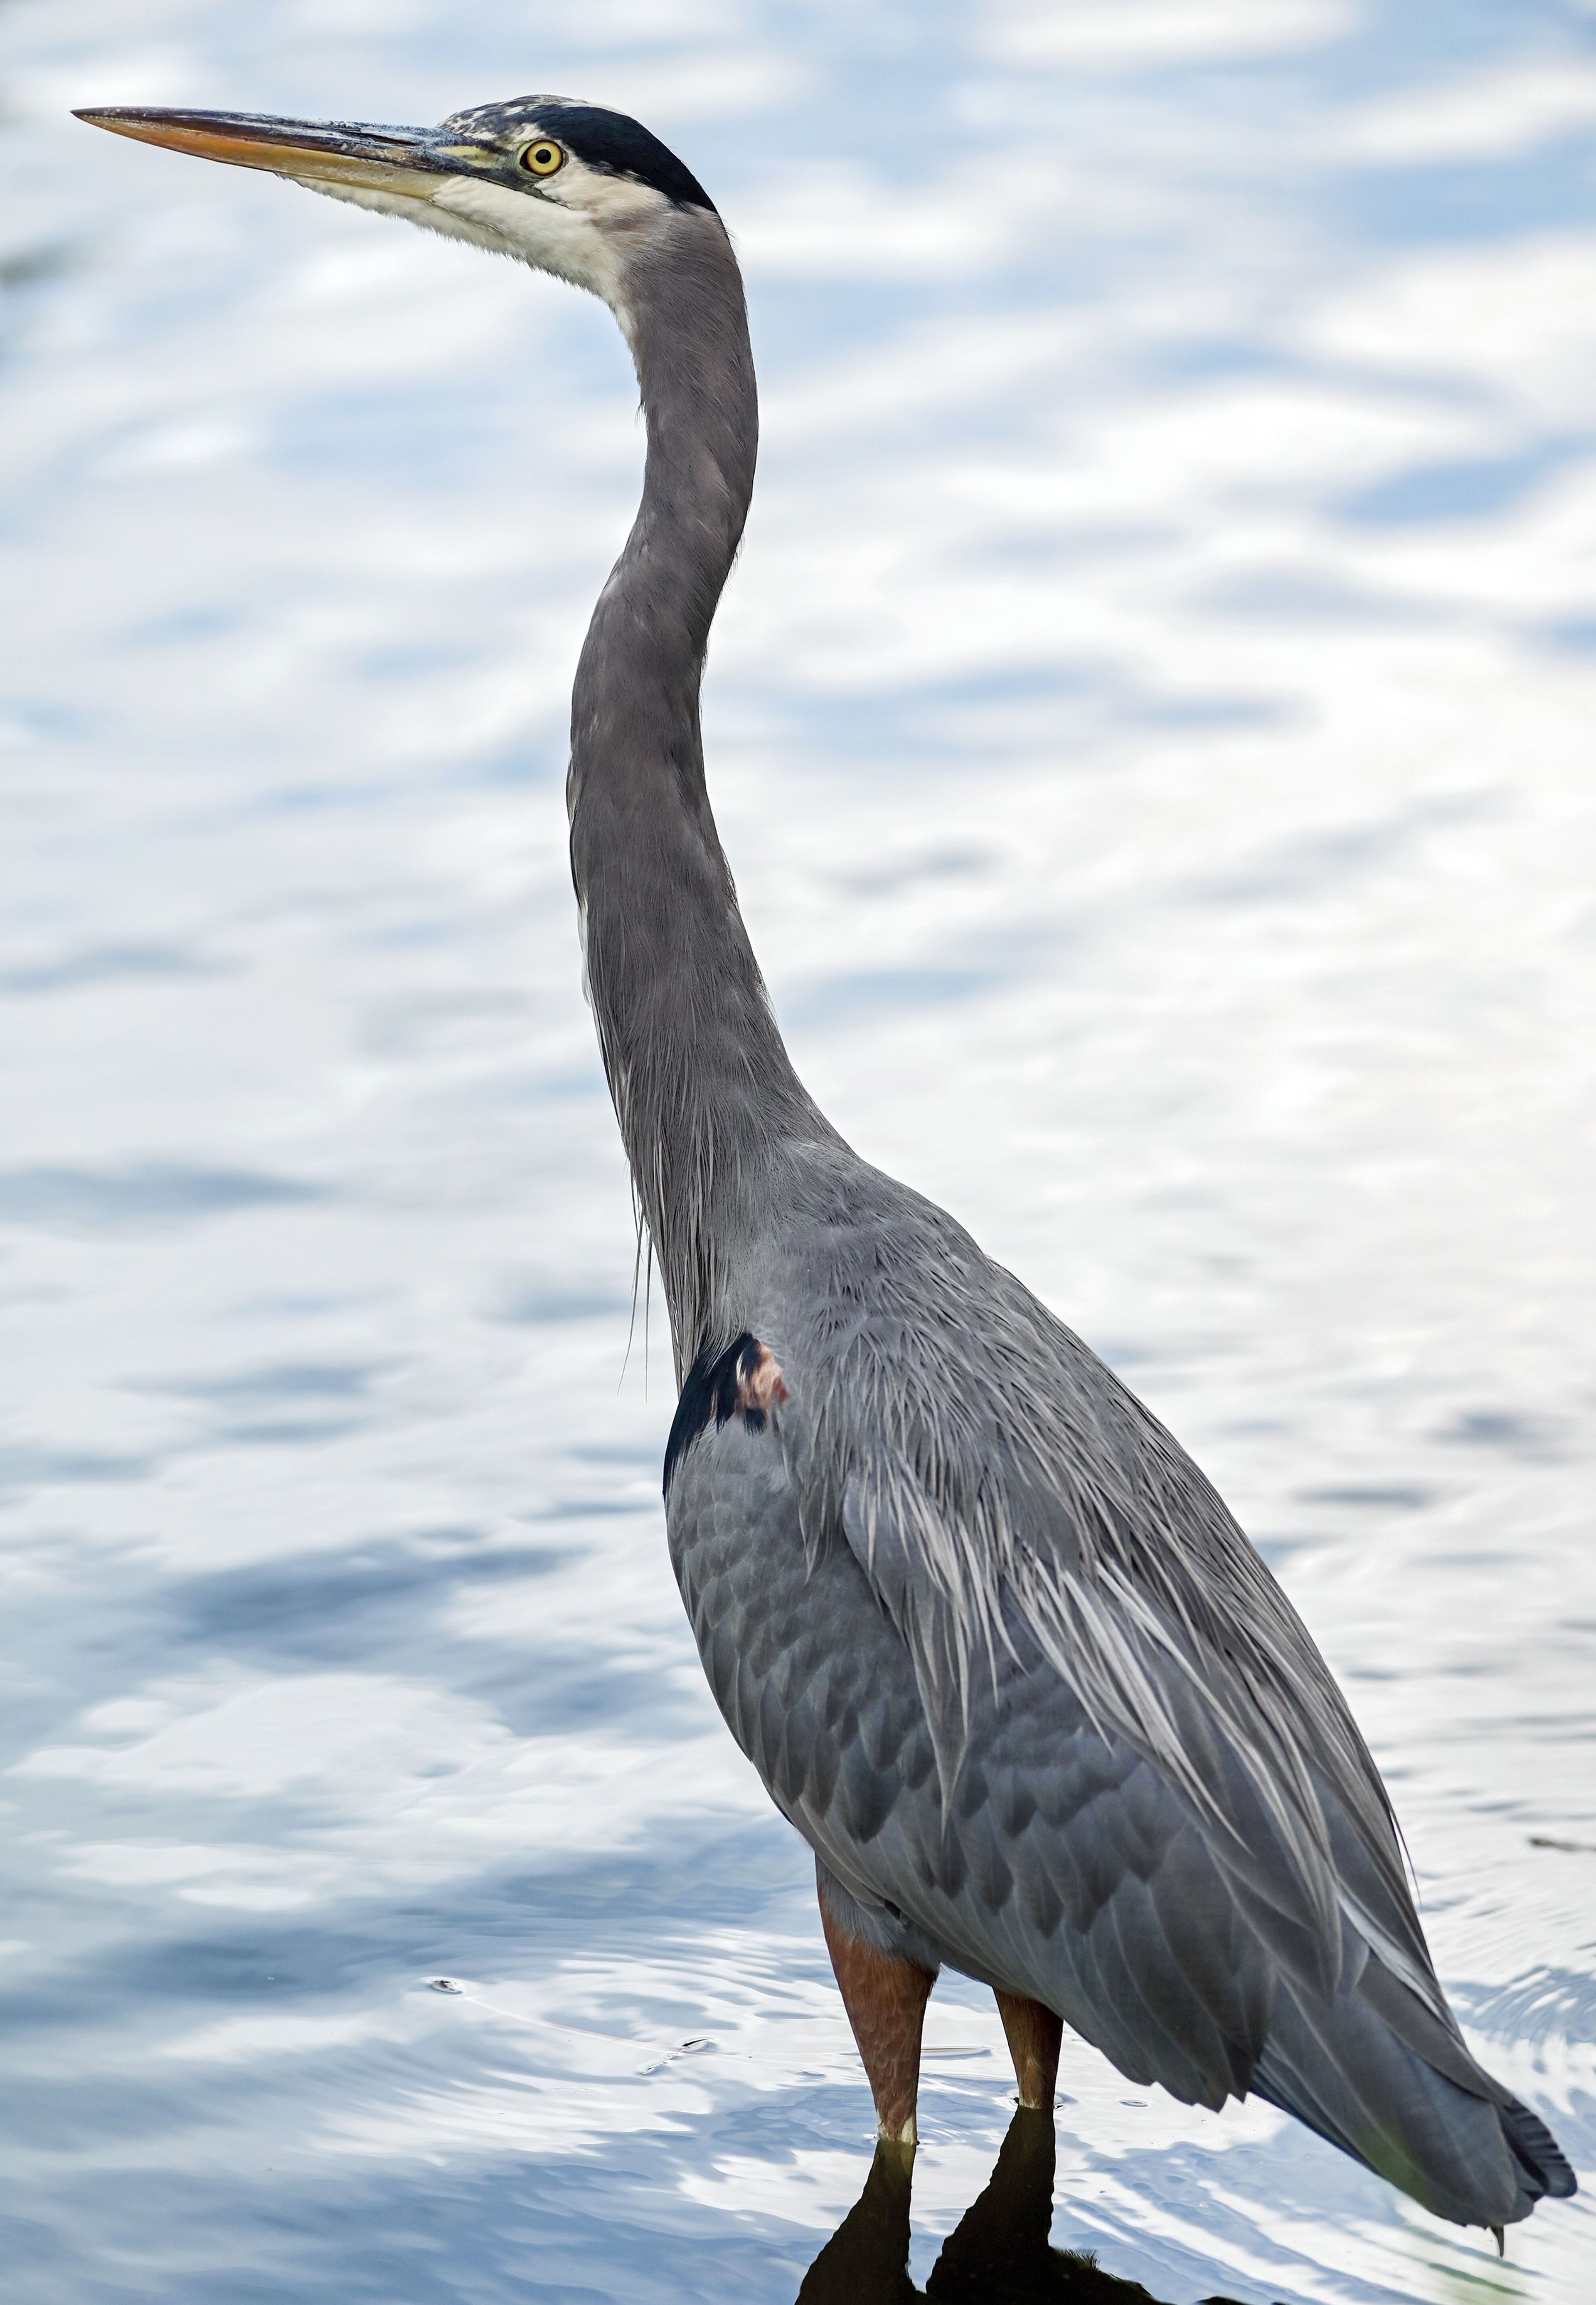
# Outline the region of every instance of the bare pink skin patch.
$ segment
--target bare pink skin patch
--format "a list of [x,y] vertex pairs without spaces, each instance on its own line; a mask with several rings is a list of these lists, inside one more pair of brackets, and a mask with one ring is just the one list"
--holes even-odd
[[768,1416],[774,1407],[786,1401],[790,1396],[780,1367],[768,1348],[760,1343],[755,1347],[756,1358],[745,1352],[739,1368],[739,1382],[735,1402],[735,1413]]
[[693,1364],[684,1382],[666,1449],[664,1484],[667,1496],[676,1465],[699,1435],[711,1426],[717,1432],[736,1417],[750,1433],[763,1432],[777,1407],[791,1398],[779,1364],[768,1346],[746,1331],[718,1354],[704,1351]]

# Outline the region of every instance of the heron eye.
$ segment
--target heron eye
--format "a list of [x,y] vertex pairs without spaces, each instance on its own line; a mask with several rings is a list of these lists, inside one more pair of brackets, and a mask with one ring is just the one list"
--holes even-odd
[[520,157],[520,166],[535,175],[545,177],[552,175],[564,166],[566,156],[560,146],[549,140],[538,140],[525,148]]

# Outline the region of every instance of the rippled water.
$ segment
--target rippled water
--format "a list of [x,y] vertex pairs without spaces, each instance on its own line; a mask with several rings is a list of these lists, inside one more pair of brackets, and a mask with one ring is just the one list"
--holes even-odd
[[[1341,1671],[1399,1802],[1440,1968],[1478,2049],[1596,2170],[1596,1583],[1592,1566],[1596,611],[1596,13],[1541,0],[1063,0],[990,8],[589,3],[581,12],[401,0],[16,0],[1,13],[0,453],[6,479],[0,1209],[4,1313],[6,2299],[69,2301],[789,2300],[867,2178],[871,2113],[820,1946],[808,1866],[712,1714],[665,1559],[657,1479],[672,1389],[659,1319],[632,1336],[629,1198],[578,980],[560,795],[565,691],[587,608],[626,525],[641,463],[631,381],[608,317],[558,287],[251,177],[90,136],[66,106],[146,99],[405,121],[540,86],[641,111],[711,184],[744,249],[766,392],[761,493],[711,664],[711,780],[754,932],[803,1072],[858,1147],[947,1201],[1117,1365],[1218,1478]],[[1132,2088],[1082,2046],[1065,2051],[1053,2238],[1167,2301],[1585,2299],[1592,2198],[1543,2208],[1498,2263],[1263,2107],[1212,2117]],[[1011,2088],[989,2000],[952,1979],[932,2003],[911,2265],[921,2284],[998,2159]],[[1042,2244],[1048,2173],[1014,2146],[988,2217]],[[904,2203],[877,2188],[834,2292],[870,2305],[870,2250],[900,2251]]]

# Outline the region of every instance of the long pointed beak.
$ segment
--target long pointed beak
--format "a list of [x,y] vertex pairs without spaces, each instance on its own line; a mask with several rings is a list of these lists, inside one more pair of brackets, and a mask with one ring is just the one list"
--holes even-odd
[[226,164],[270,171],[297,180],[361,185],[428,200],[437,190],[437,177],[466,172],[472,163],[469,148],[445,147],[434,131],[344,123],[319,123],[232,113],[137,107],[78,109],[74,116],[111,132]]

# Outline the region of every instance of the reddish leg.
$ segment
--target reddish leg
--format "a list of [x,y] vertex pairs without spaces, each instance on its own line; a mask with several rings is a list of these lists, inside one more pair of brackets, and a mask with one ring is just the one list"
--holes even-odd
[[1021,2107],[1052,2112],[1061,2042],[1062,2021],[1040,2003],[994,1990],[1014,2068]]
[[916,2142],[915,2115],[924,2008],[935,1978],[921,1969],[881,1952],[835,1924],[822,1892],[819,1901],[824,1933],[844,2003],[870,2084],[882,2139],[912,2146]]

